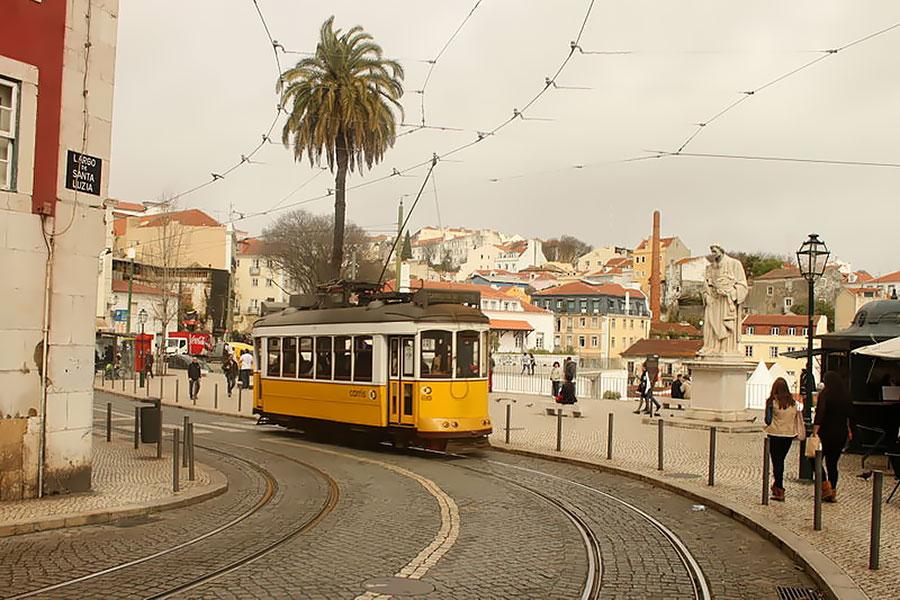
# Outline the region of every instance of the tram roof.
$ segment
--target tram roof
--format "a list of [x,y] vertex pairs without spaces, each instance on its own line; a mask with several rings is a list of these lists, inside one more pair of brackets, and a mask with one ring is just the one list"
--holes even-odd
[[280,312],[263,317],[255,322],[254,328],[299,325],[399,322],[453,323],[489,324],[489,318],[478,309],[460,304],[445,303],[424,305],[410,302],[392,303],[373,302],[363,307],[348,307],[307,310],[296,308],[288,308]]

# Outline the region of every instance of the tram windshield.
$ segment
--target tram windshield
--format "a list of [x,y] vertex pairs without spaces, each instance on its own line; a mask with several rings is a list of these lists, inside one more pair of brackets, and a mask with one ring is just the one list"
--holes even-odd
[[456,374],[458,378],[478,378],[480,374],[480,334],[476,331],[462,331],[457,333],[457,372]]
[[452,333],[447,331],[429,330],[421,333],[421,374],[423,378],[451,378],[452,337]]

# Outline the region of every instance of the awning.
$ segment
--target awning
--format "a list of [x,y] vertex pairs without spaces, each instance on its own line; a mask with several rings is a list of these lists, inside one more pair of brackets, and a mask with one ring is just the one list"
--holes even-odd
[[900,360],[900,336],[892,339],[867,346],[862,347],[852,350],[852,354],[858,354],[890,360]]
[[533,327],[528,322],[520,320],[494,319],[490,319],[490,329],[494,330],[511,331],[533,331]]
[[[808,354],[806,348],[799,350],[779,353],[779,356],[793,358],[806,358]],[[828,354],[833,354],[842,353],[845,351],[832,348],[814,348],[812,352],[813,357]]]

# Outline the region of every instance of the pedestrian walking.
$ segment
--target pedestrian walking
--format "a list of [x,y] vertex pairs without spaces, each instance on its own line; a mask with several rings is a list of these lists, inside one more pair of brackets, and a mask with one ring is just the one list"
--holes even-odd
[[145,366],[145,377],[150,378],[154,377],[153,369],[154,363],[154,357],[152,352],[146,354],[144,368]]
[[197,400],[200,388],[201,368],[197,358],[193,357],[191,362],[188,367],[187,372],[189,383],[189,394],[191,400]]
[[838,480],[838,462],[845,446],[852,437],[851,421],[852,407],[848,392],[841,376],[836,371],[827,371],[823,377],[824,387],[818,396],[812,433],[820,439],[825,466],[826,478],[822,483],[823,501],[836,502],[836,496]]
[[562,370],[558,361],[554,361],[550,372],[551,388],[551,393],[554,398],[558,397],[562,379]]
[[691,399],[691,394],[692,384],[690,378],[687,374],[683,376],[681,386],[682,399]]
[[250,379],[254,365],[254,361],[252,353],[249,351],[244,351],[241,356],[240,361],[240,377],[241,387],[245,389],[250,388]]
[[647,373],[646,366],[642,364],[641,370],[637,377],[637,391],[639,400],[637,409],[632,414],[639,414],[645,410],[644,406],[646,398],[646,386],[648,378]]
[[534,353],[529,352],[528,354],[529,364],[529,370],[531,375],[534,375],[535,371],[536,364],[536,360],[533,354]]
[[678,374],[671,384],[671,398],[676,399],[683,399],[683,386],[682,375]]
[[236,384],[239,372],[239,368],[237,362],[231,354],[227,354],[223,362],[223,366],[222,368],[226,378],[227,386],[227,393],[228,397],[232,397],[232,391]]
[[530,362],[527,353],[523,352],[521,360],[521,374],[527,374],[529,369]]
[[785,492],[783,479],[785,459],[795,438],[801,440],[805,440],[805,428],[800,408],[790,391],[785,378],[779,377],[774,382],[765,406],[765,417],[766,427],[764,431],[768,436],[770,444],[770,454],[774,479],[771,490],[771,499],[778,501],[785,501]]
[[[644,414],[648,414],[652,419],[654,415],[653,409],[655,405],[658,416],[661,405],[655,398],[653,394],[653,390],[656,380],[655,374],[652,378],[650,372],[645,362],[642,367],[641,381],[639,385],[639,391],[641,394],[644,408],[643,410]],[[638,412],[641,412],[640,404]]]

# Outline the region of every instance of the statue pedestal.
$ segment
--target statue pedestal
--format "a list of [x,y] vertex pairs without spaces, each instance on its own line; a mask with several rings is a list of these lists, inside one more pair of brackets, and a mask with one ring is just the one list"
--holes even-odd
[[735,428],[735,431],[760,430],[764,423],[751,423],[755,417],[746,410],[746,386],[748,373],[752,372],[755,365],[747,361],[741,356],[707,356],[684,362],[685,366],[691,369],[691,391],[690,408],[686,409],[683,418],[677,419],[687,426],[715,426],[729,424],[741,424],[750,426]]

